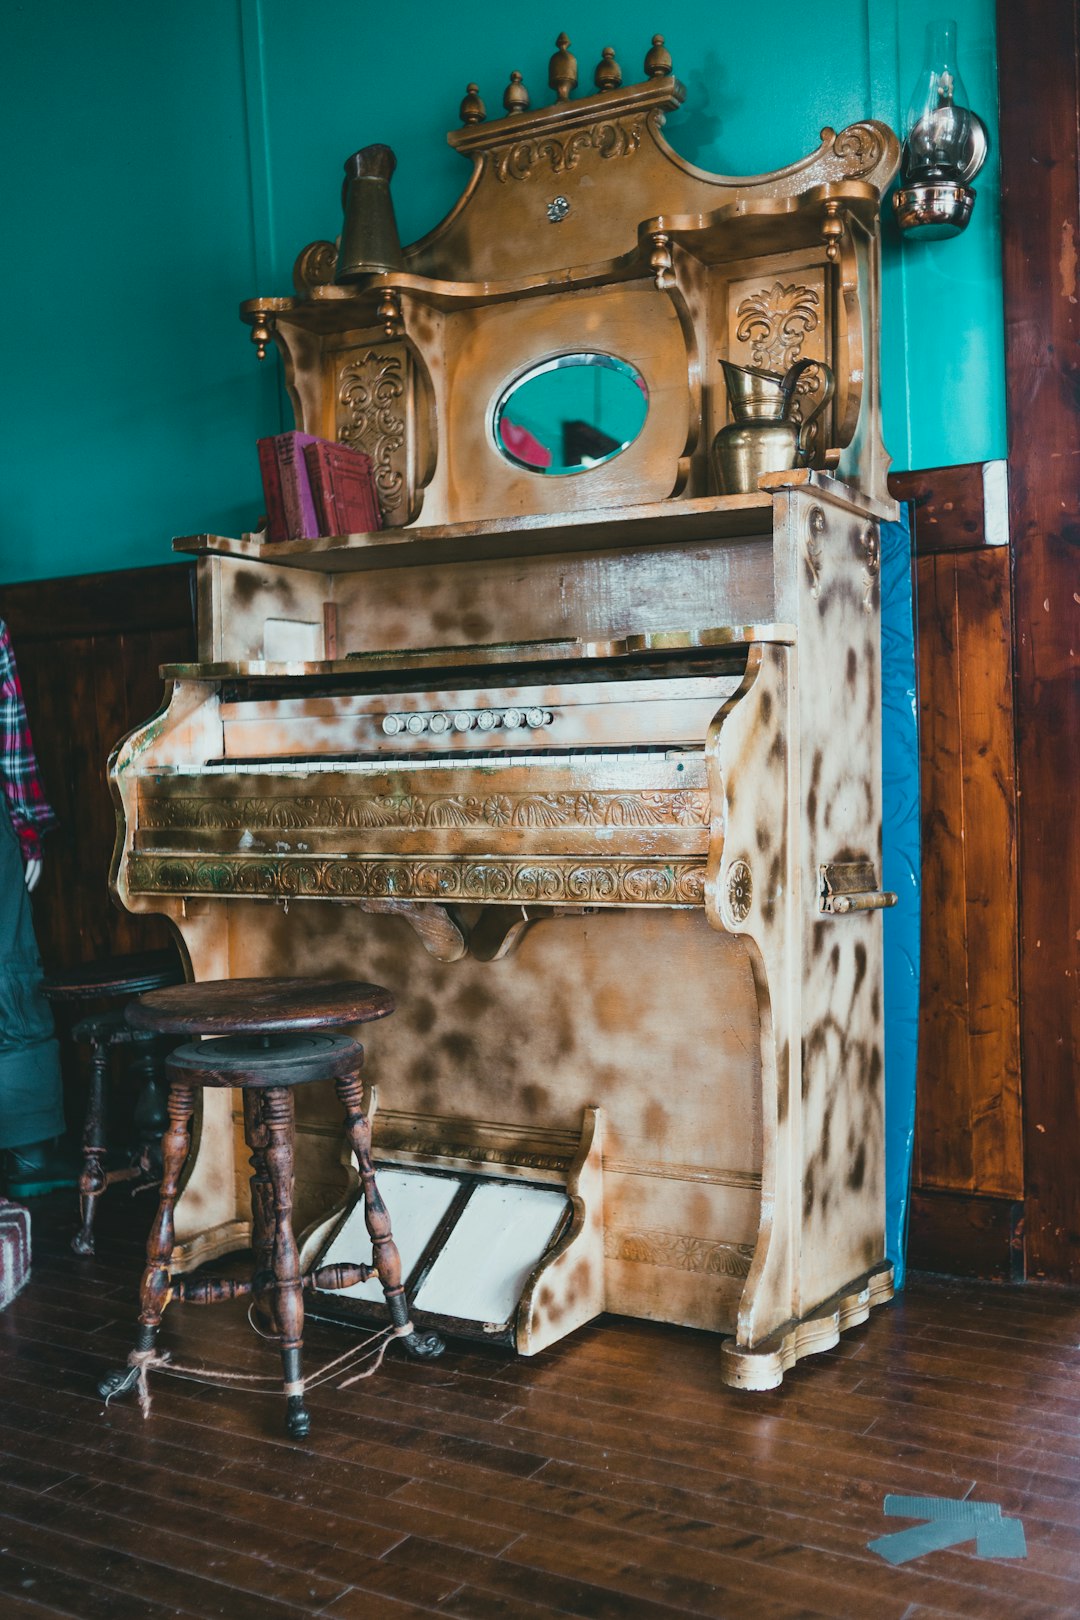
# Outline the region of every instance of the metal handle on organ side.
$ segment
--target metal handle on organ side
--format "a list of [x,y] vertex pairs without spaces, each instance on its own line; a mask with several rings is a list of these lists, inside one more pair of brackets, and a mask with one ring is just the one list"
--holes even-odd
[[855,912],[886,909],[896,906],[898,898],[895,892],[885,891],[878,887],[874,865],[869,861],[823,863],[819,868],[820,889],[819,904],[822,914],[847,915]]

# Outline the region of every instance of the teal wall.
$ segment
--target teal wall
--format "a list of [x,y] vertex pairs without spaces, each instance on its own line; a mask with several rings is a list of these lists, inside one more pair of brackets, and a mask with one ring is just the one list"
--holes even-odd
[[[636,78],[653,30],[662,28],[689,99],[667,126],[673,146],[696,163],[733,175],[778,167],[815,148],[819,128],[873,115],[898,127],[921,60],[923,23],[938,12],[925,0],[831,0],[826,27],[795,0],[768,0],[756,7],[695,0],[570,0],[522,12],[484,0],[408,6],[388,15],[354,0],[102,0],[28,0],[5,8],[6,81],[0,107],[6,165],[7,306],[2,428],[6,467],[0,511],[0,582],[167,561],[171,535],[203,529],[239,533],[261,510],[254,438],[290,424],[274,359],[259,366],[235,311],[242,297],[290,291],[292,259],[305,242],[338,232],[341,164],[351,150],[380,139],[400,157],[393,188],[403,240],[422,234],[453,204],[470,170],[444,143],[467,80],[476,79],[494,117],[511,67],[520,68],[536,102],[546,100],[546,64],[560,27],[569,32],[585,81],[605,44],[613,44],[627,80]],[[885,240],[883,353],[886,442],[899,469],[985,459],[1005,454],[996,151],[979,181],[979,200],[970,230],[956,242],[922,245]],[[956,0],[963,78],[997,145],[993,0]]]

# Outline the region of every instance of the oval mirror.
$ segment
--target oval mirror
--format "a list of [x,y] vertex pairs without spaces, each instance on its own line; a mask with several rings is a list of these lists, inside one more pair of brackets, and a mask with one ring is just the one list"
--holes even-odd
[[644,379],[632,365],[607,353],[580,352],[556,356],[532,366],[507,384],[496,406],[493,423],[495,442],[501,454],[514,465],[549,477],[582,472],[609,461],[628,447],[641,432],[648,410],[648,391]]

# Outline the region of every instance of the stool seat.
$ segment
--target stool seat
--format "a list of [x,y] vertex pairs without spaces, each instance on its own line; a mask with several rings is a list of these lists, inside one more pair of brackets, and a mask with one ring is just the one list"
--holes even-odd
[[151,1031],[134,1029],[127,1023],[122,1009],[114,1009],[110,1011],[89,1013],[71,1026],[71,1038],[76,1043],[94,1045],[147,1047],[163,1039]]
[[233,1036],[208,1041],[187,1043],[173,1050],[165,1066],[169,1078],[203,1086],[252,1088],[287,1087],[354,1074],[362,1063],[363,1048],[352,1038],[321,1033],[302,1033],[293,1035]]
[[176,950],[170,947],[162,950],[99,959],[47,977],[43,980],[43,992],[50,1001],[59,1004],[132,996],[184,982],[184,970]]
[[126,1015],[131,1026],[175,1035],[225,1035],[255,1032],[269,1034],[342,1027],[385,1017],[394,1011],[394,998],[388,990],[365,982],[286,978],[261,978],[205,981],[151,991],[127,1009]]
[[[74,1252],[86,1256],[94,1254],[94,1221],[98,1198],[112,1184],[125,1180],[139,1187],[154,1185],[160,1168],[160,1141],[166,1118],[163,1080],[160,1063],[160,1042],[152,1032],[134,1030],[125,1021],[121,1008],[101,1012],[100,1004],[183,983],[184,969],[176,948],[101,958],[49,976],[43,982],[43,992],[52,1004],[84,1011],[70,1031],[73,1040],[90,1046],[90,1083],[83,1129],[83,1164],[79,1180],[80,1228],[71,1240]],[[120,1046],[133,1050],[132,1073],[141,1081],[134,1114],[139,1144],[127,1168],[106,1170],[108,1078],[110,1054]]]
[[[216,1039],[185,1042],[167,1058],[169,1123],[162,1142],[163,1167],[159,1208],[148,1239],[141,1291],[138,1335],[126,1367],[108,1374],[98,1386],[106,1400],[137,1387],[145,1400],[147,1369],[164,1365],[155,1352],[157,1334],[168,1302],[210,1304],[251,1295],[254,1325],[281,1350],[287,1433],[301,1439],[310,1431],[302,1362],[305,1291],[346,1289],[379,1278],[393,1335],[412,1356],[425,1360],[442,1353],[444,1343],[436,1333],[419,1334],[412,1325],[389,1213],[377,1187],[371,1152],[371,1127],[359,1078],[364,1049],[350,1037],[324,1033],[327,1027],[365,1023],[394,1011],[391,992],[365,982],[292,979],[252,979],[193,983],[151,992],[126,1012],[131,1025],[160,1033],[214,1035]],[[174,1211],[190,1149],[198,1096],[204,1087],[237,1087],[242,1090],[245,1140],[250,1150],[253,1268],[251,1278],[174,1276],[170,1270],[175,1236]],[[293,1224],[295,1086],[315,1080],[333,1080],[356,1170],[373,1259],[336,1263],[303,1274]]]

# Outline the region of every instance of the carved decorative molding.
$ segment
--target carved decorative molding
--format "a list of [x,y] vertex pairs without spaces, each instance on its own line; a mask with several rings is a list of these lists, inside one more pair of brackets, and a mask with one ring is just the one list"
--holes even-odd
[[754,1251],[753,1246],[705,1239],[661,1230],[607,1228],[604,1234],[604,1252],[608,1259],[645,1264],[687,1272],[699,1272],[707,1275],[743,1278],[748,1276]]
[[760,1172],[732,1169],[723,1167],[713,1168],[700,1165],[674,1162],[629,1160],[614,1158],[604,1155],[605,1178],[617,1175],[643,1177],[679,1182],[692,1182],[733,1187],[743,1190],[760,1190],[762,1180]]
[[854,180],[869,174],[882,163],[886,156],[886,145],[882,126],[871,122],[859,122],[849,126],[834,136],[833,147],[835,155],[843,161],[845,175]]
[[380,1140],[380,1151],[438,1159],[451,1159],[469,1162],[511,1166],[567,1174],[575,1156],[572,1151],[562,1155],[546,1154],[507,1147],[483,1147],[474,1142],[445,1139],[418,1140],[410,1138],[395,1142],[384,1135]]
[[822,537],[826,528],[826,521],[823,509],[817,505],[810,509],[807,521],[807,533],[805,541],[805,552],[807,565],[811,580],[810,593],[815,599],[819,596],[823,554]]
[[878,528],[871,523],[860,535],[860,545],[864,552],[866,560],[863,577],[864,597],[864,610],[869,613],[873,610],[880,569],[880,542]]
[[531,1123],[526,1127],[463,1119],[453,1116],[388,1107],[379,1109],[378,1142],[380,1151],[455,1156],[498,1163],[527,1164],[531,1168],[558,1169],[571,1163],[579,1148],[580,1132]]
[[[824,284],[810,285],[806,280],[787,283],[777,280],[762,286],[739,286],[743,294],[735,305],[732,318],[734,343],[745,346],[739,362],[782,375],[801,358],[820,358],[820,353],[805,356],[807,340],[822,327]],[[824,374],[818,366],[798,377],[788,406],[791,420],[800,423],[813,412],[816,396],[820,396],[824,386]],[[814,423],[809,431],[807,447],[811,454],[816,446],[818,425]]]
[[296,292],[302,296],[309,294],[316,287],[333,284],[335,278],[337,262],[337,248],[335,242],[320,240],[308,244],[299,254],[293,267],[293,281]]
[[499,181],[505,183],[508,179],[528,180],[538,168],[549,168],[552,174],[558,175],[576,168],[584,151],[595,150],[603,160],[631,155],[639,149],[645,122],[638,118],[631,120],[605,120],[561,138],[551,135],[520,140],[493,153],[493,168]]
[[710,814],[709,794],[703,790],[660,789],[643,791],[464,795],[383,794],[216,797],[192,796],[161,798],[141,796],[139,822],[146,830],[250,830],[382,828],[387,829],[448,828],[474,826],[504,828],[708,826]]
[[365,451],[371,458],[380,503],[385,513],[394,514],[402,507],[405,495],[405,471],[402,459],[406,441],[406,353],[401,349],[391,352],[370,349],[361,357],[343,366],[338,379],[338,401],[342,413],[339,419],[338,438],[341,442]]
[[704,899],[705,865],[696,859],[615,861],[575,858],[527,860],[441,858],[415,859],[393,857],[312,859],[307,857],[208,857],[135,855],[129,863],[129,882],[132,892],[220,896],[255,896],[286,900],[299,897],[338,898],[386,897],[471,902],[533,902],[602,905],[701,905]]
[[[796,283],[785,285],[778,281],[743,298],[737,307],[737,339],[750,345],[752,366],[784,372],[801,356],[806,336],[819,327],[819,295],[814,288]],[[809,387],[817,386],[811,378]]]
[[753,881],[751,869],[745,861],[737,860],[730,867],[727,879],[727,897],[728,909],[734,922],[738,924],[744,923],[750,913],[753,897]]

